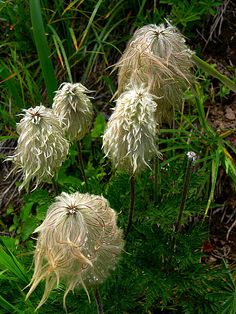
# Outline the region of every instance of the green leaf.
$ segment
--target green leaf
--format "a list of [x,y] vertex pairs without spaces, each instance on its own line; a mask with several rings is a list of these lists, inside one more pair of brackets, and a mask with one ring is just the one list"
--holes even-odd
[[236,92],[236,85],[234,82],[224,75],[223,75],[212,66],[214,65],[211,65],[204,61],[194,54],[193,53],[192,57],[197,66],[203,70],[204,71],[221,81],[221,82],[231,90],[235,92]]
[[95,120],[94,127],[91,133],[91,137],[93,138],[97,138],[101,136],[104,132],[104,130],[106,125],[106,121],[104,116],[101,112],[96,118]]
[[28,239],[32,234],[38,225],[38,219],[35,217],[30,217],[23,223],[21,233],[21,240],[24,241]]
[[29,218],[32,206],[33,206],[33,202],[28,202],[30,203],[26,203],[22,209],[21,208],[20,216],[23,222],[27,220]]
[[28,277],[26,272],[23,266],[14,255],[3,243],[3,242],[0,238],[0,241],[3,245],[0,245],[0,266],[4,271],[5,269],[10,272],[11,272],[16,275],[17,279],[18,278],[25,283],[28,283]]

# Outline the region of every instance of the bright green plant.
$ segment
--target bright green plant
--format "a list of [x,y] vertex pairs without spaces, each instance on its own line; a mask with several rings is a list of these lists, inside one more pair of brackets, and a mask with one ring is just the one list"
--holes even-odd
[[[31,266],[34,241],[31,237],[32,231],[43,221],[47,209],[52,203],[54,197],[62,191],[73,193],[79,190],[82,194],[88,192],[106,197],[118,214],[119,227],[126,228],[131,188],[128,174],[113,170],[101,151],[102,139],[110,106],[109,97],[114,94],[116,84],[114,74],[110,76],[106,67],[116,62],[133,29],[148,22],[157,23],[168,13],[173,22],[183,28],[186,34],[192,34],[196,25],[200,25],[207,14],[213,15],[220,2],[214,1],[162,1],[153,10],[148,1],[110,1],[76,1],[66,2],[59,0],[53,2],[45,1],[15,1],[11,6],[7,0],[0,3],[0,13],[3,23],[3,32],[6,36],[1,45],[0,84],[2,88],[1,101],[1,131],[5,136],[0,137],[1,141],[15,135],[15,115],[23,108],[34,106],[47,99],[51,102],[56,85],[65,81],[87,81],[92,89],[99,89],[99,94],[95,92],[96,118],[90,133],[83,138],[81,145],[85,174],[87,178],[87,187],[79,166],[77,145],[71,145],[69,156],[55,177],[54,182],[23,197],[23,202],[20,212],[13,203],[9,204],[7,212],[3,214],[2,221],[12,221],[10,226],[2,225],[14,238],[1,237],[0,254],[0,284],[1,288],[0,305],[2,313],[32,313],[39,302],[44,288],[41,284],[29,300],[24,301],[32,271]],[[136,176],[135,197],[135,210],[133,214],[133,222],[122,259],[118,267],[99,289],[105,313],[171,313],[235,313],[235,272],[232,266],[222,260],[213,265],[204,261],[208,254],[202,251],[203,242],[209,238],[207,217],[214,202],[214,196],[219,170],[221,166],[231,179],[234,187],[236,183],[236,170],[233,157],[236,152],[226,137],[234,131],[216,132],[208,123],[205,115],[204,104],[207,99],[213,101],[218,95],[208,93],[212,75],[222,82],[220,93],[222,99],[231,90],[236,91],[234,82],[221,75],[211,66],[194,56],[196,64],[203,70],[197,70],[202,79],[194,92],[187,92],[185,114],[177,113],[174,129],[160,129],[159,146],[164,158],[158,164],[155,174],[148,169]],[[75,289],[75,295],[68,294],[68,313],[97,313],[97,307],[94,297],[89,304],[83,291]],[[62,312],[63,284],[51,293],[48,303],[41,308],[38,313]],[[184,196],[183,191],[184,180],[188,167],[186,155],[190,151],[195,152],[198,158],[192,168]],[[42,50],[40,42],[44,42],[46,50]],[[155,192],[152,184],[157,181]],[[9,30],[13,25],[14,31]],[[99,97],[106,100],[101,102]]]

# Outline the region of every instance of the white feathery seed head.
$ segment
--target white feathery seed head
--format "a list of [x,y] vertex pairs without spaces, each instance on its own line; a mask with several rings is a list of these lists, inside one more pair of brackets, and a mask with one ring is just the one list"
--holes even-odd
[[24,109],[23,117],[17,125],[17,131],[19,136],[14,156],[9,156],[7,159],[12,161],[14,165],[12,172],[23,171],[23,181],[19,188],[21,190],[24,186],[27,190],[32,179],[36,181],[36,188],[39,183],[50,180],[66,158],[69,150],[69,142],[64,138],[62,129],[61,129],[58,117],[54,114],[52,110],[41,105],[28,109]]
[[163,24],[159,26],[152,24],[144,26],[136,31],[127,46],[121,58],[115,66],[118,70],[118,95],[125,91],[127,86],[130,82],[137,85],[145,84],[151,94],[161,97],[157,109],[157,120],[160,124],[163,122],[170,122],[173,109],[181,104],[183,93],[191,84],[193,77],[190,70],[193,65],[191,57],[193,53],[187,46],[183,35],[173,26],[167,23],[167,26]]
[[54,98],[52,107],[54,111],[60,118],[62,124],[61,125],[67,136],[70,140],[79,140],[85,136],[89,129],[92,123],[93,115],[93,107],[90,98],[87,94],[91,92],[79,82],[74,84],[70,83],[63,83],[56,92],[56,94]]
[[116,220],[117,219],[115,211],[110,207],[108,201],[104,198],[100,196],[79,193],[69,194],[63,192],[60,196],[57,196],[55,201],[49,208],[45,220],[35,231],[38,235],[34,258],[34,273],[30,284],[31,287],[27,295],[27,299],[38,285],[41,280],[45,280],[45,289],[41,300],[37,308],[39,308],[47,299],[51,291],[61,282],[65,284],[64,307],[67,294],[76,287],[84,288],[89,298],[89,296],[87,288],[99,284],[108,276],[110,271],[114,269],[118,261],[124,245],[122,234],[122,230],[117,227]]
[[128,90],[122,93],[116,101],[116,106],[113,113],[110,118],[103,136],[103,148],[106,156],[110,158],[115,168],[127,171],[131,174],[135,174],[147,167],[150,159],[154,156],[161,156],[156,144],[158,132],[157,124],[155,118],[155,113],[157,105],[152,95],[148,93],[144,87],[133,86]]

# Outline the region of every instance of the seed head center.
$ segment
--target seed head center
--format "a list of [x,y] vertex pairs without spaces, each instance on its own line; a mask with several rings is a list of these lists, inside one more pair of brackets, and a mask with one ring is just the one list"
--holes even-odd
[[71,205],[67,207],[67,215],[75,215],[77,210],[77,207],[75,205]]

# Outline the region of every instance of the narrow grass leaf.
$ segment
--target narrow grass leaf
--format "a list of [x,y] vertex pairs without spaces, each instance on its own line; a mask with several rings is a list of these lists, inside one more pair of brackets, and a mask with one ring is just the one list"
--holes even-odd
[[214,197],[214,194],[217,180],[218,172],[220,164],[221,148],[218,148],[215,153],[215,156],[213,156],[212,163],[211,176],[212,174],[211,183],[211,188],[210,193],[207,204],[205,211],[204,217],[206,217],[212,201],[213,201]]
[[57,82],[50,56],[49,50],[45,34],[40,4],[40,0],[30,0],[30,8],[31,20],[33,29],[33,33],[36,47],[38,54],[43,75],[47,91],[49,101],[51,102],[53,101],[54,93],[57,88]]
[[20,90],[18,82],[15,77],[16,75],[16,73],[11,73],[8,68],[7,64],[2,61],[0,61],[0,74],[1,80],[0,84],[4,83],[7,89],[7,90],[12,97],[13,98],[15,107],[19,109],[22,108],[23,108],[23,102],[19,92]]
[[77,41],[73,28],[70,27],[69,30],[73,43],[73,44],[77,53],[78,49],[79,50]]
[[13,273],[22,281],[26,283],[28,283],[28,277],[25,270],[23,266],[18,260],[8,249],[8,248],[1,245],[0,248],[0,267],[5,269]]
[[215,133],[209,125],[206,119],[204,109],[204,97],[202,93],[201,94],[200,86],[196,85],[195,84],[196,94],[196,102],[198,113],[199,120],[201,124],[202,127],[207,134],[212,135],[213,135],[214,137]]
[[0,295],[0,307],[1,307],[6,310],[9,312],[7,313],[20,313],[21,311],[11,304],[4,298]]
[[97,12],[100,6],[103,1],[104,0],[99,0],[96,5],[91,15],[88,23],[84,31],[78,47],[79,48],[81,47],[89,31],[89,29],[90,29]]
[[67,56],[62,42],[60,38],[54,28],[50,25],[48,25],[48,26],[52,32],[54,36],[54,39],[60,48],[61,53],[63,57],[67,72],[68,78],[70,83],[73,83],[72,77],[69,64]]
[[64,10],[62,14],[63,15],[68,11],[70,11],[75,4],[77,4],[76,8],[77,8],[86,0],[81,0],[78,4],[78,0],[75,0],[71,2]]
[[206,72],[219,80],[232,91],[236,92],[236,85],[234,82],[224,75],[223,75],[218,71],[211,65],[204,61],[200,58],[197,56],[193,54],[192,57],[196,65],[205,72]]

